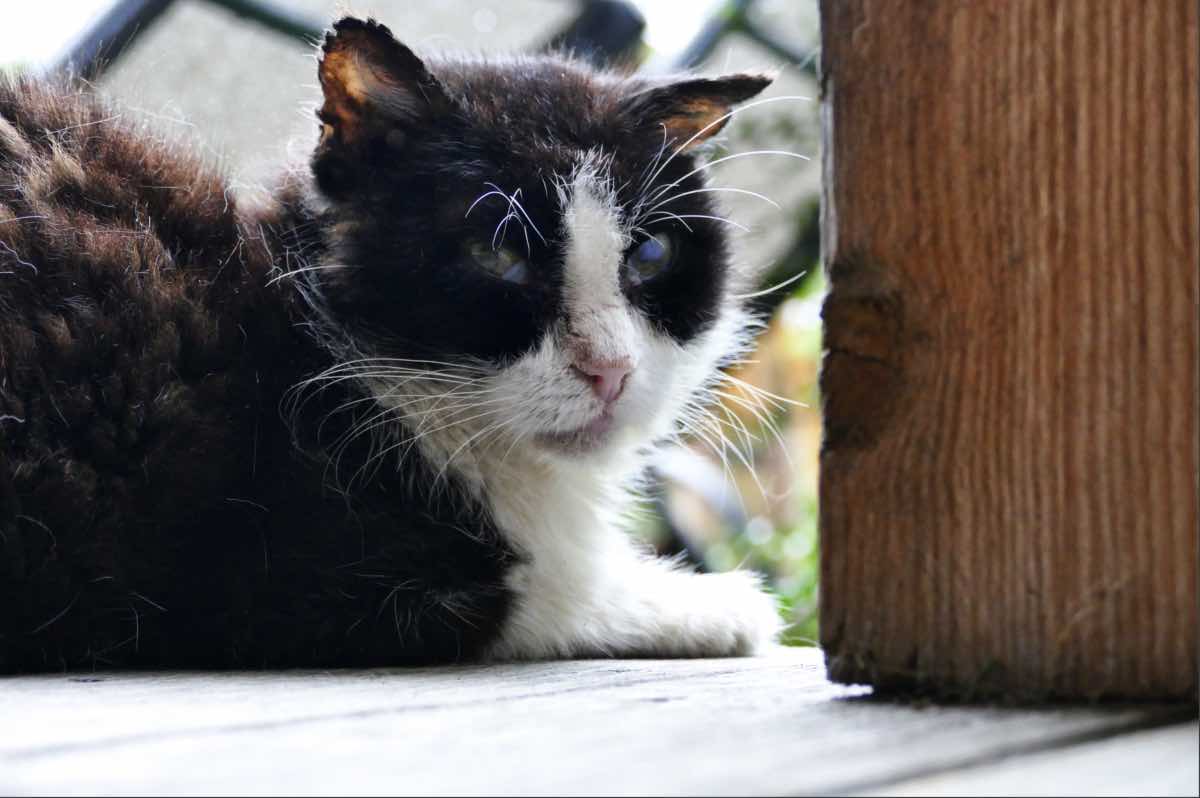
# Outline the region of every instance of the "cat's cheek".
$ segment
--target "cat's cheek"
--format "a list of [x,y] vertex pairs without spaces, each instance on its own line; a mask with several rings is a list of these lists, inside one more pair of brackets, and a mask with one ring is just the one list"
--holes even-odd
[[723,311],[712,328],[685,345],[681,345],[656,329],[644,318],[640,321],[641,333],[647,344],[643,370],[629,394],[630,406],[628,415],[643,430],[647,440],[661,440],[674,432],[678,418],[690,404],[706,405],[711,401],[702,389],[713,382],[719,362],[748,350],[751,340],[748,330],[748,320],[738,308],[731,306]]

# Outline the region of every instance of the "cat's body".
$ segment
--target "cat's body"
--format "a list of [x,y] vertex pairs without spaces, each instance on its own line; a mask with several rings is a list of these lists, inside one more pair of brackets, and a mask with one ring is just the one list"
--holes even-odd
[[[133,128],[90,97],[32,82],[0,83],[0,672],[94,666],[254,667],[378,665],[482,657],[748,654],[770,641],[779,624],[771,601],[748,575],[695,576],[645,556],[619,531],[649,443],[676,432],[676,418],[740,344],[745,321],[731,296],[725,246],[704,194],[683,198],[672,209],[680,235],[648,248],[644,227],[667,219],[631,214],[630,203],[665,185],[674,193],[702,186],[672,117],[644,123],[648,90],[556,59],[425,66],[380,26],[344,19],[325,42],[323,132],[312,175],[295,174],[282,185],[270,207],[240,210],[226,184],[191,156]],[[650,96],[707,120],[762,87],[705,85],[699,96]],[[668,266],[691,254],[694,274]],[[524,119],[513,118],[513,96],[522,96]]]

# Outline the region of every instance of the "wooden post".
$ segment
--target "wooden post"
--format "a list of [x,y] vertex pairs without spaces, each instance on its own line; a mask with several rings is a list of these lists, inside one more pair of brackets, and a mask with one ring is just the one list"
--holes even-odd
[[831,679],[940,694],[1149,698],[1197,695],[1198,390],[1198,32],[1196,0],[982,0],[915,3],[910,0],[822,0],[825,176],[824,236],[831,289],[825,306],[824,437],[821,465],[822,639]]

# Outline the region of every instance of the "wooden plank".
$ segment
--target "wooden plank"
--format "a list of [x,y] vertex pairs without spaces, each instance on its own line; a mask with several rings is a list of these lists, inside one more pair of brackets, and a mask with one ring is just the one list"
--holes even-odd
[[744,660],[617,661],[609,660],[397,669],[321,671],[174,673],[113,673],[0,678],[0,757],[38,756],[57,751],[105,747],[138,741],[143,735],[181,737],[247,727],[316,724],[336,718],[475,707],[603,689],[611,690],[670,680],[690,680],[731,675],[747,680],[757,675],[782,671],[800,676],[806,701],[863,693],[863,688],[849,689],[826,682],[822,677],[820,656],[815,649],[780,649],[777,656]]
[[64,677],[17,678],[0,681],[0,793],[255,794],[284,793],[441,794],[799,794],[841,792],[1144,726],[1179,712],[1167,707],[1013,709],[905,706],[872,701],[862,688],[836,686],[825,680],[819,652],[786,650],[762,659],[697,661],[606,661],[393,671],[262,674],[122,674],[87,683]]
[[1107,739],[1066,749],[1033,754],[989,765],[904,782],[870,793],[882,796],[1131,796],[1194,795],[1200,792],[1200,724],[1186,723]]
[[1200,257],[1197,8],[1195,0],[981,0],[914,5],[908,0],[823,0],[825,242],[831,289],[825,306],[824,443],[821,462],[822,638],[834,680],[954,694],[1160,697],[1197,695],[1198,371],[1197,262]]

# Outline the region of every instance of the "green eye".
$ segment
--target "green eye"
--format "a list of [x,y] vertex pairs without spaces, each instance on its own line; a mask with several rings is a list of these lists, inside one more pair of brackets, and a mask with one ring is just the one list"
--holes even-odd
[[475,266],[502,280],[516,284],[526,284],[529,280],[530,274],[527,261],[507,247],[493,249],[489,246],[477,242],[473,242],[467,246],[467,256]]
[[637,285],[651,279],[664,271],[672,264],[675,254],[675,243],[669,234],[661,233],[656,236],[649,237],[634,247],[626,259],[629,279],[632,284]]

